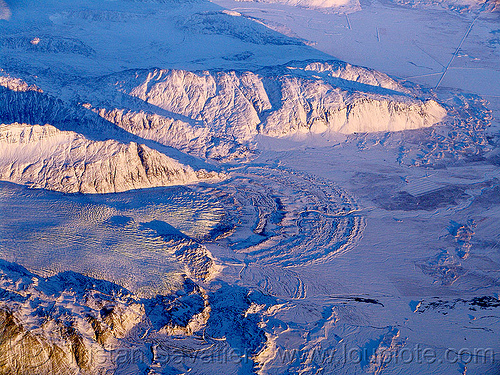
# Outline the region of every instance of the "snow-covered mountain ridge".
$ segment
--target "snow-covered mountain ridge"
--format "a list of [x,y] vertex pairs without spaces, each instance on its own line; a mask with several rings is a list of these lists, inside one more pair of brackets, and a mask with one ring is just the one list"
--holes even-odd
[[405,85],[380,72],[333,60],[326,62],[291,62],[287,65],[263,68],[255,71],[218,70],[206,71],[191,71],[174,69],[130,70],[98,78],[77,80],[61,91],[62,100],[33,84],[29,85],[21,79],[5,74],[1,77],[0,100],[0,120],[5,124],[1,128],[1,179],[62,192],[103,193],[124,191],[132,189],[190,183],[219,176],[202,168],[190,166],[188,161],[165,155],[162,147],[166,146],[199,158],[224,161],[250,157],[256,135],[282,138],[297,134],[356,133],[397,131],[429,127],[445,119],[446,111],[432,96],[416,87]]
[[[498,374],[499,365],[500,189],[498,60],[500,49],[497,14],[490,12],[500,0],[261,0],[246,2],[231,0],[46,0],[0,1],[0,374],[319,374]],[[414,348],[434,352],[435,362],[406,361]],[[476,347],[484,349],[493,356],[473,356]],[[457,356],[466,347],[473,352]]]
[[92,141],[74,132],[61,131],[50,125],[41,126],[14,123],[0,126],[0,179],[29,185],[33,187],[59,191],[67,193],[109,193],[150,187],[192,183],[203,179],[219,177],[216,173],[202,170],[194,171],[190,166],[186,166],[149,147],[135,143],[124,144],[114,140],[100,141]]
[[286,66],[270,67],[255,71],[193,71],[160,69],[128,71],[105,77],[96,86],[119,91],[151,105],[147,110],[130,110],[108,102],[108,108],[103,108],[97,100],[90,101],[86,106],[107,120],[137,135],[176,147],[182,147],[188,143],[181,140],[183,134],[192,134],[195,138],[213,136],[244,142],[251,140],[257,134],[280,137],[301,133],[314,133],[337,132],[347,134],[362,132],[396,131],[428,127],[442,121],[447,113],[436,101],[415,89],[407,88],[388,76],[379,72],[337,61],[301,63],[293,62]]
[[[187,278],[177,293],[150,299],[141,299],[129,291],[113,283],[88,277],[72,272],[64,272],[48,278],[44,278],[30,272],[19,265],[0,260],[0,346],[1,352],[0,371],[4,373],[35,374],[94,374],[117,369],[116,359],[120,352],[137,345],[136,336],[150,331],[191,334],[190,330],[195,329],[197,324],[204,324],[211,313],[204,291]],[[145,348],[139,347],[140,358],[146,361]]]

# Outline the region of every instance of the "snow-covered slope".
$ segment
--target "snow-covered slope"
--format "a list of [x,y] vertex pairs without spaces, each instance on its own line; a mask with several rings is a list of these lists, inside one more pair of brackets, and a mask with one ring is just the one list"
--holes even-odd
[[93,141],[73,132],[61,131],[50,125],[30,125],[14,123],[0,126],[0,179],[46,189],[70,193],[78,192],[87,193],[107,193],[124,191],[134,189],[190,183],[204,179],[218,177],[215,173],[202,170],[196,171],[146,146],[134,143],[124,144],[113,140],[103,141]]
[[[22,0],[0,0],[0,355],[0,373],[41,374],[342,374],[498,374],[499,291],[499,159],[497,134],[486,131],[494,120],[483,98],[449,89],[453,75],[465,81],[470,72],[482,78],[474,85],[494,85],[498,52],[496,15],[487,13],[499,0],[386,0],[260,0],[244,3],[231,0]],[[491,363],[472,363],[481,356],[456,356],[465,347],[495,351]],[[412,354],[435,353],[435,362],[405,361]],[[443,9],[465,10],[461,16]],[[495,74],[482,73],[485,66]]]
[[434,99],[432,95],[414,87],[404,85],[381,72],[335,60],[325,62],[311,61],[302,62],[294,61],[286,65],[261,68],[256,70],[225,70],[193,71],[173,69],[151,69],[129,70],[97,78],[76,80],[62,91],[65,101],[43,92],[39,87],[7,74],[0,77],[0,121],[5,123],[52,124],[60,130],[70,130],[101,140],[117,139],[128,142],[136,135],[138,144],[146,139],[201,158],[223,161],[249,157],[254,146],[255,135],[282,137],[308,133],[351,133],[397,131],[429,127],[443,120],[447,112]]
[[[268,67],[254,71],[227,71],[145,70],[127,71],[91,80],[78,81],[68,96],[75,98],[64,101],[45,93],[37,86],[6,74],[0,77],[0,102],[0,121],[11,125],[1,125],[0,179],[63,192],[106,193],[142,188],[190,183],[209,178],[217,177],[217,173],[198,170],[177,161],[152,148],[159,144],[203,158],[225,160],[248,157],[256,135],[282,137],[297,134],[334,132],[345,133],[397,131],[429,127],[443,120],[447,113],[437,102],[416,88],[407,88],[383,73],[337,61],[323,62],[293,62],[285,66]],[[139,142],[152,141],[156,144],[144,145]],[[87,103],[77,103],[80,98]]]
[[233,138],[223,133],[217,133],[212,129],[189,121],[185,121],[149,111],[142,110],[118,109],[93,108],[89,103],[83,105],[90,109],[109,122],[117,125],[128,132],[144,139],[152,140],[164,145],[169,146],[198,157],[216,160],[229,160],[237,158],[244,158],[250,156],[250,149]]

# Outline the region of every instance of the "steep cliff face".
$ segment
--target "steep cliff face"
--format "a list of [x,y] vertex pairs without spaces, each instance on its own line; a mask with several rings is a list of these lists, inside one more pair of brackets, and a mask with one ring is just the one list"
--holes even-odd
[[278,81],[281,93],[281,107],[270,113],[262,127],[262,134],[278,137],[296,133],[323,133],[329,131],[347,134],[366,132],[401,131],[432,126],[444,118],[446,111],[433,100],[419,100],[411,97],[383,95],[372,93],[349,92],[321,81],[317,81],[286,77]]
[[142,188],[192,183],[204,179],[217,177],[216,173],[200,170],[195,172],[190,166],[186,166],[149,147],[132,142],[125,144],[113,140],[101,141],[93,141],[73,132],[61,131],[50,125],[30,125],[14,123],[7,125],[0,125],[0,179],[46,189],[70,193],[110,193]]

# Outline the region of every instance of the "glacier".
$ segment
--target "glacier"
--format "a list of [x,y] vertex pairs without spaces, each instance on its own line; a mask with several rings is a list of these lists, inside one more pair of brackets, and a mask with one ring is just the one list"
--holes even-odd
[[498,0],[442,1],[273,0],[257,1],[213,0],[33,1],[0,0],[0,373],[12,374],[361,374],[498,374],[500,287],[498,239],[500,231],[499,85]]

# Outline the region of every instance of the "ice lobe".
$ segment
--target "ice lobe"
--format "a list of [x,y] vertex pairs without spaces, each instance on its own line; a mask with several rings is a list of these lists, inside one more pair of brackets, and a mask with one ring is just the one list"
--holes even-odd
[[68,131],[61,131],[50,125],[31,125],[14,123],[7,125],[0,125],[0,179],[12,182],[31,185],[31,187],[48,189],[68,193],[103,193],[120,192],[135,189],[193,183],[205,179],[218,177],[216,173],[203,170],[196,171],[161,153],[146,146],[132,142],[125,144],[114,140],[100,141],[92,141],[77,133]]

